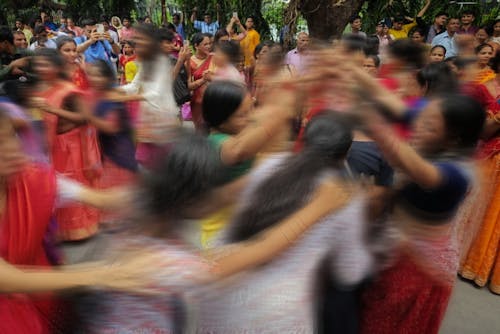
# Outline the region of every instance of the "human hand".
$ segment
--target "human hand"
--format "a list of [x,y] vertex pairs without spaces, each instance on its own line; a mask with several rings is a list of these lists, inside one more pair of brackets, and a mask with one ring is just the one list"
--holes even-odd
[[212,81],[213,79],[213,77],[214,73],[210,70],[206,70],[203,74],[203,79],[208,82]]
[[101,38],[101,34],[96,31],[93,31],[90,36],[90,40],[94,43],[100,40]]
[[28,66],[29,62],[31,57],[25,57],[17,59],[13,61],[9,64],[9,65],[14,68],[23,68]]
[[190,59],[192,55],[191,50],[189,46],[185,46],[181,48],[179,52],[179,60],[183,62],[184,62],[189,59]]
[[104,40],[108,40],[110,42],[114,41],[113,40],[109,32],[104,32],[102,35],[102,39]]

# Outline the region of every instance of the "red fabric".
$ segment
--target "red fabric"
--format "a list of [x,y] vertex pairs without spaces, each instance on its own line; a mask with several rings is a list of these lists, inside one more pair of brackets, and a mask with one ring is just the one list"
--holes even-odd
[[437,334],[446,310],[452,290],[452,286],[436,280],[415,263],[412,256],[403,253],[393,266],[382,272],[379,276],[363,293],[362,300],[361,334],[419,334],[423,333],[430,334]]
[[302,120],[300,130],[294,145],[293,152],[300,152],[302,149],[304,144],[303,140],[305,129],[309,121],[316,116],[328,108],[328,102],[324,99],[319,100],[311,101],[312,107],[308,111],[305,116]]
[[76,87],[77,87],[82,90],[86,90],[89,89],[90,85],[89,83],[88,78],[84,70],[79,66],[74,72],[72,77],[72,81]]
[[[47,131],[47,140],[54,169],[58,172],[84,185],[92,187],[96,186],[99,178],[102,173],[102,167],[100,151],[98,144],[97,134],[95,128],[89,125],[80,126],[61,134],[57,134],[58,116],[48,113],[44,113],[44,119]],[[99,211],[93,208],[76,203],[57,210],[56,215],[59,237],[64,240],[79,240],[84,239],[96,233],[99,220]],[[55,107],[61,107],[65,98],[71,94],[78,94],[82,93],[72,84],[59,84],[42,96],[46,99],[47,103]]]
[[[193,91],[193,94],[191,100],[191,104],[192,120],[197,130],[203,130],[205,126],[205,123],[203,119],[201,106],[203,95],[207,85],[205,84]],[[212,56],[208,56],[206,60],[197,68],[193,60],[191,60],[191,71],[194,81],[201,79],[203,77],[203,73],[209,69],[211,65],[212,60]]]
[[[8,180],[6,209],[0,223],[0,254],[7,262],[17,265],[30,265],[45,266],[49,265],[43,245],[43,239],[46,233],[53,212],[56,190],[55,176],[53,169],[37,166],[29,166],[22,172],[15,175]],[[49,333],[52,321],[56,313],[56,303],[50,296],[29,297],[25,295],[0,295],[0,333]]]

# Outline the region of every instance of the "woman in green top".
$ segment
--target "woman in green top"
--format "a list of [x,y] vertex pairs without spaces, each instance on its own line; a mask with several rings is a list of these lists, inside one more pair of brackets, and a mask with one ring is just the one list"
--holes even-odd
[[[255,156],[285,127],[289,126],[290,121],[293,117],[294,101],[269,101],[257,109],[253,110],[253,101],[250,94],[244,85],[233,81],[218,80],[211,83],[207,88],[203,97],[202,108],[203,117],[210,130],[209,139],[217,148],[223,165],[228,166],[226,183],[234,181],[247,173],[251,167]],[[227,207],[208,217],[202,221],[201,243],[203,247],[207,247],[209,241],[225,224],[229,219],[232,207]]]

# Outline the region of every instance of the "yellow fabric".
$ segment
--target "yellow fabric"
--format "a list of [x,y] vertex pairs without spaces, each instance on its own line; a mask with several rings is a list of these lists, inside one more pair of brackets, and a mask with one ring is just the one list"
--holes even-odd
[[201,220],[201,244],[203,249],[209,248],[209,244],[210,242],[222,228],[224,228],[230,218],[233,211],[233,206],[229,206],[218,211],[205,219]]
[[135,77],[138,71],[138,69],[137,65],[135,61],[128,61],[125,66],[124,71],[125,69],[125,79],[126,83],[130,83]]
[[42,115],[42,111],[40,109],[34,108],[32,108],[28,110],[31,114],[32,118],[32,120],[37,121],[41,121],[43,119]]
[[258,32],[256,30],[252,29],[252,30],[247,31],[247,35],[240,43],[241,48],[244,54],[245,66],[249,66],[252,64],[253,54],[256,47],[260,42],[260,36]]
[[29,45],[31,40],[33,36],[32,32],[28,29],[25,29],[21,32],[23,32]]
[[414,28],[417,24],[418,23],[414,22],[409,24],[403,25],[402,29],[400,30],[389,29],[389,34],[393,36],[395,40],[396,39],[401,39],[408,38],[408,34],[410,31],[410,30]]
[[481,84],[483,84],[488,81],[492,80],[496,78],[496,75],[494,71],[488,68],[489,69],[486,69],[481,71],[477,74],[475,82]]

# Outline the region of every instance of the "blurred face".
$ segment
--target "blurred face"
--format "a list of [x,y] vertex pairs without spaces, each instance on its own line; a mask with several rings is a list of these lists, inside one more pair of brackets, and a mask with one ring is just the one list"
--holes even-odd
[[424,37],[420,32],[416,31],[412,34],[411,39],[415,42],[420,43],[424,43]]
[[63,25],[67,25],[67,19],[65,18],[61,18],[60,22],[62,26]]
[[470,14],[463,14],[461,18],[461,22],[463,25],[467,25],[471,24],[474,20],[475,19],[474,15]]
[[107,78],[102,75],[97,67],[98,66],[92,66],[92,65],[87,68],[87,75],[89,80],[90,86],[96,90],[100,91],[105,90],[108,86],[108,82]]
[[174,25],[178,25],[180,22],[180,18],[176,15],[174,15],[172,20]]
[[494,25],[493,29],[494,27],[494,36],[500,36],[500,22],[498,22]]
[[41,15],[41,19],[43,23],[51,21],[50,20],[50,18],[48,14],[44,12],[42,12]]
[[214,60],[214,64],[218,67],[225,67],[230,61],[227,55],[222,52],[221,51],[217,46],[215,49]]
[[13,174],[17,172],[21,169],[25,162],[25,157],[22,151],[21,146],[11,122],[7,120],[1,120],[0,123],[0,177],[5,177]]
[[112,20],[112,24],[115,26],[119,26],[119,22],[118,18],[114,17]]
[[134,50],[129,44],[125,44],[123,47],[123,51],[125,55],[129,55],[133,54]]
[[227,134],[236,135],[242,131],[248,124],[248,115],[253,106],[253,102],[250,94],[247,94],[239,107],[236,112],[231,115],[227,121],[219,126],[220,131]]
[[67,20],[67,26],[70,27],[74,27],[75,25],[73,19],[69,18]]
[[144,23],[149,24],[153,23],[152,22],[151,18],[147,17],[146,19],[145,17]]
[[106,21],[100,23],[103,25],[104,29],[104,31],[109,31],[109,23]]
[[430,63],[435,63],[443,61],[445,58],[445,50],[439,46],[431,51],[429,58]]
[[252,18],[247,18],[247,19],[245,23],[245,27],[248,29],[253,29],[254,27],[254,22]]
[[445,121],[441,111],[441,106],[439,101],[434,100],[430,102],[417,118],[413,126],[413,132],[410,141],[411,145],[420,153],[429,154],[435,153],[441,151],[445,146],[447,141]]
[[355,19],[351,25],[353,30],[360,30],[361,28],[362,23],[360,19],[356,19],[356,21]]
[[460,26],[460,23],[458,19],[453,19],[453,18],[449,20],[447,26],[447,31],[450,33],[455,33],[459,30]]
[[447,20],[447,16],[446,15],[442,15],[435,18],[435,24],[439,26],[445,26]]
[[48,35],[47,31],[43,30],[45,31],[43,31],[37,35],[38,44],[41,45],[48,41]]
[[306,34],[301,34],[298,36],[297,45],[297,50],[299,51],[303,51],[307,49],[309,42],[309,36]]
[[373,59],[369,57],[366,57],[364,60],[363,65],[363,69],[368,73],[373,76],[376,76],[378,72],[378,70]]
[[383,26],[383,32],[384,34],[388,34],[389,28],[388,26]]
[[28,45],[25,35],[22,33],[16,33],[12,36],[14,36],[14,44],[16,48],[21,49],[25,49],[29,46]]
[[123,26],[127,27],[128,28],[129,28],[131,24],[130,20],[126,19],[124,19],[123,22]]
[[485,42],[488,38],[489,37],[487,33],[484,29],[479,29],[475,35],[476,40],[481,44]]
[[94,25],[86,25],[84,28],[84,32],[87,38],[91,38],[90,37],[92,33],[92,32],[96,31],[96,26]]
[[211,52],[212,46],[212,42],[210,38],[206,37],[204,37],[204,39],[197,45],[195,45],[196,50],[201,54],[203,55],[207,55]]
[[393,25],[392,29],[397,30],[401,30],[403,26],[403,22],[394,22]]
[[60,71],[60,69],[56,67],[56,65],[46,58],[42,57],[34,57],[33,64],[34,72],[38,75],[40,79],[45,80],[52,80],[58,78],[58,75]]
[[494,51],[493,48],[488,46],[489,47],[484,47],[479,51],[477,55],[478,59],[478,63],[482,65],[487,65],[491,59],[494,55]]
[[210,24],[212,20],[210,15],[205,15],[204,18],[205,23]]
[[151,55],[152,57],[152,50],[154,50],[154,44],[151,38],[150,37],[140,33],[136,33],[134,36],[135,50],[136,53],[139,58],[146,59],[150,58]]
[[75,43],[71,42],[68,42],[63,45],[62,46],[59,51],[64,58],[65,60],[68,64],[72,64],[76,63],[78,56],[78,55]]
[[383,33],[384,25],[377,25],[376,28],[376,34],[378,34],[379,35]]
[[175,47],[173,42],[172,41],[164,40],[161,43],[161,47],[162,51],[166,54],[169,54],[175,51],[174,48]]
[[269,51],[269,48],[266,44],[257,55],[257,59],[263,61],[267,60],[266,59],[266,55],[267,55]]
[[18,21],[16,21],[15,24],[16,29],[22,29],[24,28],[24,24],[22,22]]

